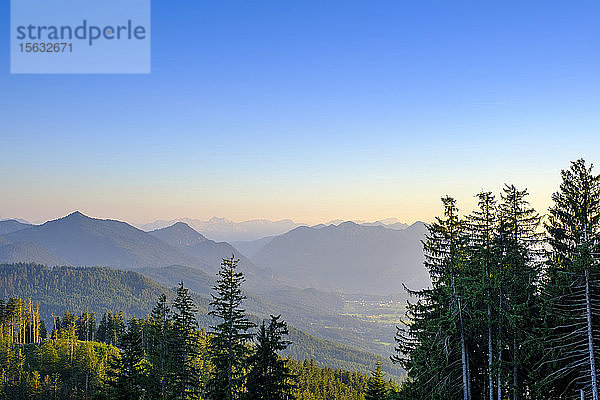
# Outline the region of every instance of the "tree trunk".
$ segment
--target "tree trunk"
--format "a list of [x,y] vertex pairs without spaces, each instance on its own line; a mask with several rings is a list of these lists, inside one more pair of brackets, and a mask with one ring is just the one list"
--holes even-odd
[[488,374],[489,396],[489,400],[494,400],[494,388],[492,371],[493,361],[492,333],[491,312],[491,308],[489,304],[488,305],[487,311],[488,317]]
[[497,383],[497,388],[498,400],[502,400],[502,379],[501,375],[502,365],[502,322],[500,318],[502,310],[502,296],[501,293],[499,299],[498,332],[498,360]]
[[[518,400],[518,344],[516,335],[516,331],[515,331],[513,335],[513,400]],[[516,326],[515,329],[516,330]]]
[[463,396],[464,400],[470,400],[469,385],[468,369],[467,360],[466,346],[464,330],[462,316],[462,311],[461,306],[460,297],[457,297],[459,316],[460,333],[461,343],[462,372],[463,380]]
[[587,268],[585,272],[586,314],[587,320],[587,328],[588,344],[589,356],[590,370],[592,393],[592,400],[598,400],[597,375],[596,377],[595,358],[593,340],[592,320],[591,309],[590,291],[589,284],[589,271]]

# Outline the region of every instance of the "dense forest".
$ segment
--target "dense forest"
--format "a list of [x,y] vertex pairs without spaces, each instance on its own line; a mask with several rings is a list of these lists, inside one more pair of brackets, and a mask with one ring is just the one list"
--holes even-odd
[[507,184],[498,198],[488,191],[477,194],[478,208],[469,214],[460,216],[456,200],[450,197],[442,198],[444,214],[429,226],[424,249],[432,286],[424,290],[410,292],[414,299],[407,306],[406,327],[399,327],[396,338],[398,354],[393,358],[404,367],[408,375],[397,398],[404,399],[514,399],[598,399],[596,358],[600,349],[600,263],[600,178],[584,160],[577,160],[561,173],[562,180],[546,218],[530,207],[527,190]]
[[187,288],[180,284],[171,302],[164,293],[158,296],[150,315],[143,318],[132,317],[126,320],[123,312],[105,311],[101,317],[87,310],[76,316],[66,310],[62,316],[52,315],[52,329],[48,330],[40,314],[40,304],[14,297],[0,301],[0,397],[10,399],[280,399],[323,400],[332,398],[360,400],[393,393],[396,385],[390,380],[385,380],[379,362],[371,375],[322,367],[309,359],[302,362],[282,357],[281,353],[289,346],[287,325],[280,316],[272,316],[256,325],[246,314],[242,306],[244,298],[241,287],[244,277],[237,269],[237,261],[233,257],[223,261],[210,306],[210,313],[216,322],[208,331],[198,328],[197,307]]

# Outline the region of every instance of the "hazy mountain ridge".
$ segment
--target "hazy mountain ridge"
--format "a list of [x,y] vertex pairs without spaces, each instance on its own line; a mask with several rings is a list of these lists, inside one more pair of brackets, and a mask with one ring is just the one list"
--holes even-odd
[[206,221],[184,217],[171,220],[159,220],[149,223],[135,225],[139,228],[145,231],[151,231],[171,226],[178,222],[185,223],[198,232],[208,238],[219,242],[224,241],[233,244],[236,242],[250,242],[287,233],[291,230],[301,226],[307,226],[320,227],[332,225],[338,225],[344,222],[354,222],[361,225],[370,226],[383,226],[390,229],[401,230],[407,228],[409,225],[402,222],[395,218],[389,218],[372,222],[363,220],[347,221],[339,219],[333,220],[323,224],[313,225],[296,222],[290,219],[286,219],[274,221],[263,219],[256,219],[239,222],[235,222],[225,218],[213,217]]
[[349,293],[370,293],[384,295],[403,291],[402,284],[418,288],[428,285],[428,276],[424,267],[421,242],[425,234],[425,224],[418,222],[403,230],[395,230],[380,226],[367,226],[350,222],[320,227],[299,227],[283,235],[275,237],[263,247],[251,259],[258,265],[271,268],[280,276],[289,280],[301,287],[313,287],[325,290],[337,290]]
[[[209,269],[205,263],[124,222],[106,219],[104,220],[87,217],[79,212],[75,212],[65,217],[4,235],[2,236],[11,243],[26,242],[31,242],[69,264],[87,266],[107,266],[125,269],[131,269],[154,266],[158,267],[173,264],[182,264],[204,269]],[[30,261],[25,259],[21,261]]]
[[303,225],[288,219],[273,221],[262,219],[257,219],[239,222],[234,222],[225,218],[214,217],[206,221],[190,218],[180,218],[172,220],[160,220],[145,224],[139,225],[140,229],[147,231],[155,230],[167,227],[179,222],[184,222],[198,232],[207,237],[218,242],[227,241],[225,242],[237,241],[254,240],[266,236],[282,234],[298,226]]
[[29,242],[21,242],[11,243],[7,240],[1,237],[0,238],[0,263],[6,263],[29,262],[33,263],[53,266],[58,265],[65,265],[69,263],[33,243]]
[[0,235],[2,235],[14,232],[34,226],[31,224],[22,222],[16,219],[9,219],[7,220],[0,220]]
[[267,270],[257,267],[237,249],[227,242],[218,242],[208,239],[185,223],[179,222],[168,227],[148,232],[149,234],[154,236],[168,244],[178,248],[191,256],[196,257],[204,261],[210,268],[211,275],[214,276],[219,269],[223,258],[234,256],[239,262],[240,271],[244,273],[251,287],[270,285],[273,278],[273,274]]

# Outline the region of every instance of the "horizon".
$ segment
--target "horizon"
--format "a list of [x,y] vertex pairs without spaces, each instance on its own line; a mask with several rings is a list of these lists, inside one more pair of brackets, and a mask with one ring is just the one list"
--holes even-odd
[[295,224],[307,226],[326,225],[347,222],[354,222],[358,224],[362,224],[384,222],[387,220],[394,220],[387,223],[402,223],[408,226],[421,222],[423,223],[426,221],[418,220],[410,222],[406,222],[394,217],[388,217],[375,220],[351,219],[347,219],[335,218],[315,223],[308,223],[288,218],[274,220],[263,218],[253,218],[246,220],[233,220],[225,217],[213,216],[205,219],[181,216],[180,217],[165,219],[154,219],[138,222],[133,222],[126,219],[121,219],[113,217],[99,216],[92,215],[84,211],[78,210],[72,210],[63,215],[45,219],[31,220],[19,217],[10,217],[0,216],[0,221],[16,221],[36,225],[40,225],[49,222],[65,218],[73,214],[80,214],[89,218],[103,220],[113,220],[127,223],[136,227],[158,223],[175,223],[182,222],[189,226],[185,220],[190,220],[202,222],[210,222],[214,220],[221,220],[228,223],[239,224],[250,222],[258,222],[262,221],[274,223],[290,221]]

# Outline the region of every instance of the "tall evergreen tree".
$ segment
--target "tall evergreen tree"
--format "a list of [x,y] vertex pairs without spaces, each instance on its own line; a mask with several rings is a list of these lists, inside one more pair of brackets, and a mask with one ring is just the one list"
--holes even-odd
[[540,364],[540,374],[544,379],[539,390],[548,394],[548,398],[577,397],[582,392],[591,399],[598,399],[597,358],[600,353],[600,311],[593,305],[600,300],[600,289],[598,282],[600,271],[596,255],[600,249],[600,175],[593,174],[593,165],[587,166],[583,159],[571,163],[570,169],[561,171],[562,181],[559,189],[552,197],[554,204],[549,210],[549,220],[546,225],[551,249],[546,274],[546,282],[544,286],[546,339],[545,358]]
[[253,336],[249,330],[255,325],[245,316],[245,311],[241,306],[245,297],[242,293],[241,286],[244,280],[243,274],[237,270],[239,260],[233,257],[223,259],[220,268],[211,303],[212,309],[209,313],[220,321],[216,326],[212,326],[209,350],[212,363],[214,367],[208,385],[208,392],[210,400],[231,400],[240,398],[243,390],[244,369],[249,353],[248,343]]
[[173,324],[175,344],[174,349],[174,380],[179,388],[178,398],[182,400],[191,399],[195,399],[199,397],[199,371],[195,361],[199,353],[198,334],[197,330],[198,326],[195,314],[198,310],[188,291],[181,282],[177,290],[177,295],[173,302]]
[[280,321],[280,316],[272,316],[268,326],[263,321],[256,335],[256,347],[254,353],[250,356],[248,361],[249,369],[247,381],[247,400],[285,400],[293,398],[292,393],[294,386],[292,381],[295,377],[291,373],[286,361],[279,356],[278,352],[285,350],[291,342],[282,338],[289,333],[285,321]]
[[466,225],[459,217],[455,199],[446,196],[442,201],[444,208],[444,218],[436,218],[436,222],[427,226],[428,232],[423,245],[425,256],[425,265],[432,281],[432,287],[418,291],[408,291],[418,299],[415,303],[408,303],[406,314],[409,320],[406,328],[399,328],[395,339],[397,355],[391,359],[400,363],[407,370],[409,390],[421,399],[457,398],[461,393],[464,400],[470,399],[470,368],[465,316],[463,308],[466,239],[464,230]]
[[[476,354],[487,352],[487,369],[480,368],[480,375],[487,375],[487,381],[481,385],[482,389],[487,385],[487,391],[481,390],[479,396],[474,395],[475,398],[487,396],[489,400],[494,400],[495,395],[494,386],[494,328],[495,316],[494,309],[495,301],[494,278],[498,278],[498,270],[494,255],[493,242],[497,229],[496,202],[492,192],[482,192],[476,195],[478,199],[478,208],[468,217],[468,228],[470,239],[469,255],[473,279],[470,285],[471,299],[473,303],[470,308],[475,312],[480,313],[472,319],[479,321],[472,329],[479,332],[485,331],[486,343],[475,343],[479,348]],[[474,363],[480,367],[483,363]],[[485,335],[475,335],[481,338]]]
[[524,365],[529,365],[529,358],[533,355],[528,351],[532,347],[525,347],[524,343],[532,339],[532,333],[535,325],[532,321],[539,312],[537,300],[537,287],[540,277],[541,253],[541,238],[542,234],[539,230],[541,222],[541,216],[527,202],[528,190],[519,190],[513,185],[505,185],[502,195],[502,201],[499,207],[499,216],[503,225],[500,231],[505,245],[502,264],[504,270],[503,274],[508,274],[511,278],[503,280],[500,300],[507,308],[499,307],[500,326],[506,320],[511,332],[512,346],[510,350],[512,358],[512,386],[511,391],[513,400],[521,399],[531,390],[532,382],[526,382],[527,374],[521,372]]
[[167,301],[166,295],[162,293],[152,311],[149,324],[149,330],[150,334],[149,341],[149,358],[153,368],[153,374],[159,379],[153,383],[151,391],[153,396],[162,400],[167,400],[168,388],[168,382],[172,368],[172,357],[170,344],[173,342],[173,323],[171,313]]

